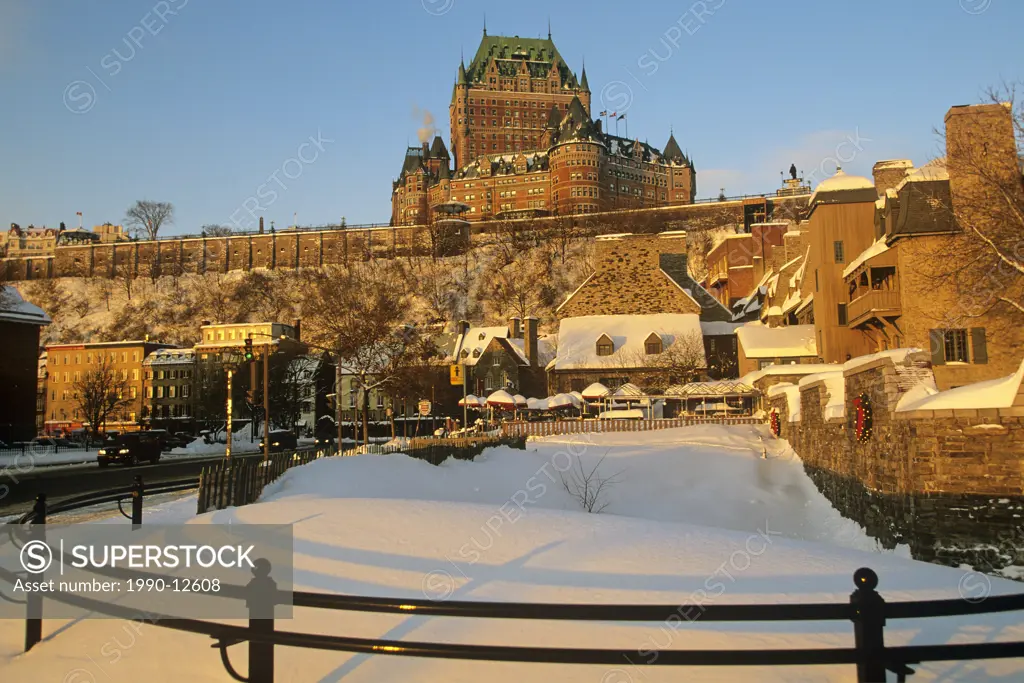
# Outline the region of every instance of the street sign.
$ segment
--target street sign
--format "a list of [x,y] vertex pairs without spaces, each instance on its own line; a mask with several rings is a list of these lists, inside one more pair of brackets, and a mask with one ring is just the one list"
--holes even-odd
[[464,366],[457,364],[450,365],[450,384],[460,386],[464,384]]
[[428,416],[431,414],[432,406],[431,401],[427,400],[423,400],[418,403],[418,411],[421,416]]

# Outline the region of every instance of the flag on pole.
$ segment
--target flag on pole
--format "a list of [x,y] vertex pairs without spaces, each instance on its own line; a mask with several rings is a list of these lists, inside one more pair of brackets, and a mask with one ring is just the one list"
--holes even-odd
[[626,114],[625,111],[622,115],[618,116],[616,120],[621,120],[626,118]]
[[608,111],[607,110],[599,112],[599,116],[606,116],[608,115]]
[[81,216],[83,215],[81,211],[77,212],[76,213],[77,216]]
[[617,113],[618,112],[611,112],[610,116],[613,117],[615,117]]

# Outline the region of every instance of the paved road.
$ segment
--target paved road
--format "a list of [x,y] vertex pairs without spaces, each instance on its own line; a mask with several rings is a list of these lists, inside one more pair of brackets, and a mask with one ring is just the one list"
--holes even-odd
[[[39,493],[45,493],[50,504],[55,503],[62,499],[87,493],[132,485],[135,476],[141,476],[146,483],[156,483],[198,477],[203,467],[222,460],[224,456],[213,456],[182,459],[164,460],[157,464],[132,467],[112,465],[102,470],[95,464],[68,467],[38,468],[21,474],[9,469],[0,479],[0,516],[19,514],[31,509],[34,500]],[[262,453],[232,456],[239,459],[262,458]]]

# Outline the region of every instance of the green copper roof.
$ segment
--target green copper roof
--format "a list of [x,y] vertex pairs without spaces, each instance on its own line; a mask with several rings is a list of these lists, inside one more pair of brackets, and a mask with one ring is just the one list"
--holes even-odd
[[491,61],[498,60],[498,70],[501,75],[513,76],[518,72],[520,63],[525,61],[532,77],[537,78],[546,77],[553,63],[557,64],[562,87],[576,88],[581,87],[575,76],[565,63],[551,39],[485,35],[475,56],[466,71],[469,82],[482,82],[486,77],[486,72]]

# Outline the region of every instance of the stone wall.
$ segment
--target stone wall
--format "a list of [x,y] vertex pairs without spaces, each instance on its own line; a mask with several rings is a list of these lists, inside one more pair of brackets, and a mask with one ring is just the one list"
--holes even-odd
[[[238,235],[227,237],[183,237],[158,240],[58,247],[34,258],[5,258],[0,261],[0,272],[6,280],[115,276],[115,249],[118,253],[117,269],[139,275],[211,272],[265,268],[317,267],[362,259],[429,255],[436,243],[447,253],[459,253],[471,245],[491,243],[496,232],[511,229],[534,232],[542,239],[566,232],[565,221],[571,221],[571,233],[580,236],[617,232],[652,233],[679,228],[711,229],[744,221],[743,201],[737,200],[569,216],[557,216],[528,219],[478,222],[461,229],[459,235],[439,235],[437,226],[404,226],[310,230]],[[806,209],[807,195],[788,197],[769,197],[765,200],[769,214],[785,217],[797,216]],[[127,252],[122,264],[121,251]]]
[[[995,570],[1015,563],[1024,565],[1024,540],[1018,530],[1024,503],[1024,388],[1020,389],[1014,405],[1005,408],[895,412],[896,404],[906,391],[931,372],[926,360],[916,354],[897,364],[888,356],[845,372],[846,415],[843,419],[824,420],[822,410],[828,398],[824,382],[811,382],[801,387],[801,421],[790,424],[784,395],[767,400],[782,416],[782,433],[803,460],[806,470],[822,492],[842,514],[856,521],[889,548],[898,543],[909,545],[914,558],[954,565],[966,563],[984,570]],[[856,438],[856,414],[851,400],[866,393],[872,406],[873,428],[869,439],[860,443]]]

